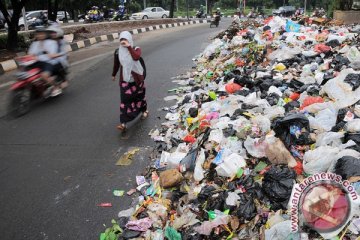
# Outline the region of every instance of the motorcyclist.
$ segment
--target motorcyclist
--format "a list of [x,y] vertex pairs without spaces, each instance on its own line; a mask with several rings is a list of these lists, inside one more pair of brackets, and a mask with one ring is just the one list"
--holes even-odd
[[69,68],[68,57],[68,53],[66,49],[67,43],[64,39],[64,31],[59,27],[61,26],[55,26],[53,25],[48,28],[49,31],[51,31],[51,38],[57,42],[57,54],[51,57],[53,58],[55,62],[54,67],[54,75],[58,75],[62,80],[61,85],[60,85],[62,89],[67,87],[68,86],[68,82],[66,78],[66,73],[68,66]]
[[38,18],[45,24],[46,24],[48,19],[47,18],[47,17],[43,11],[42,12],[41,10],[40,15]]
[[110,18],[109,17],[109,8],[108,10],[107,6],[103,6],[102,11],[103,9],[103,17],[106,19]]
[[36,62],[31,66],[35,68],[40,68],[42,72],[41,74],[43,79],[49,84],[53,86],[53,89],[51,95],[52,96],[60,95],[61,91],[55,83],[53,75],[54,71],[54,64],[55,62],[53,58],[57,53],[58,47],[56,41],[51,39],[47,39],[49,31],[44,28],[40,28],[36,30],[35,41],[31,44],[29,49],[28,54],[34,57]]
[[125,14],[125,7],[123,5],[119,5],[119,12],[121,16],[124,16]]
[[203,5],[200,5],[199,12],[199,17],[201,17],[205,14],[204,13],[205,10]]

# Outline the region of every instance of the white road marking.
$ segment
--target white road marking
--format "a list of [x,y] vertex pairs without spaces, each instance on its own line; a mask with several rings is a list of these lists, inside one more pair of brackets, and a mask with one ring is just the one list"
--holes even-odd
[[7,87],[13,84],[14,82],[15,84],[15,81],[11,81],[9,82],[5,82],[7,83],[0,84],[0,89],[3,88]]

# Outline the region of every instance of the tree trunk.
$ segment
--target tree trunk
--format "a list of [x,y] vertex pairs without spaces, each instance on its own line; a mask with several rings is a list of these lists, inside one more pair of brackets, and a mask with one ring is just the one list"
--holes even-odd
[[57,19],[58,2],[58,0],[55,0],[54,3],[55,4],[52,4],[52,0],[48,0],[48,19],[55,22]]
[[18,23],[20,16],[21,11],[24,6],[26,2],[27,1],[18,1],[12,0],[13,14],[11,18],[10,17],[8,13],[6,5],[1,1],[0,2],[0,9],[3,14],[8,25],[8,31],[7,46],[7,50],[11,51],[15,51],[18,47]]
[[169,17],[169,18],[173,18],[174,16],[175,2],[175,0],[171,0],[170,10]]

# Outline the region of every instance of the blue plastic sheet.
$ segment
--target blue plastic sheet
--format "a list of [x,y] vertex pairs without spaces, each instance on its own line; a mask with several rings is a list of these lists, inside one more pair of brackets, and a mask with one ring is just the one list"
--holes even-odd
[[285,30],[288,32],[299,32],[300,30],[300,25],[292,21],[288,20],[286,24],[286,26]]

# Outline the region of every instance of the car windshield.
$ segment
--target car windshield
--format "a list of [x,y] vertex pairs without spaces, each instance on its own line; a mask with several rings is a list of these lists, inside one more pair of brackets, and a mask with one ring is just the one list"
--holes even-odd
[[147,8],[142,11],[144,12],[151,12],[152,8]]

